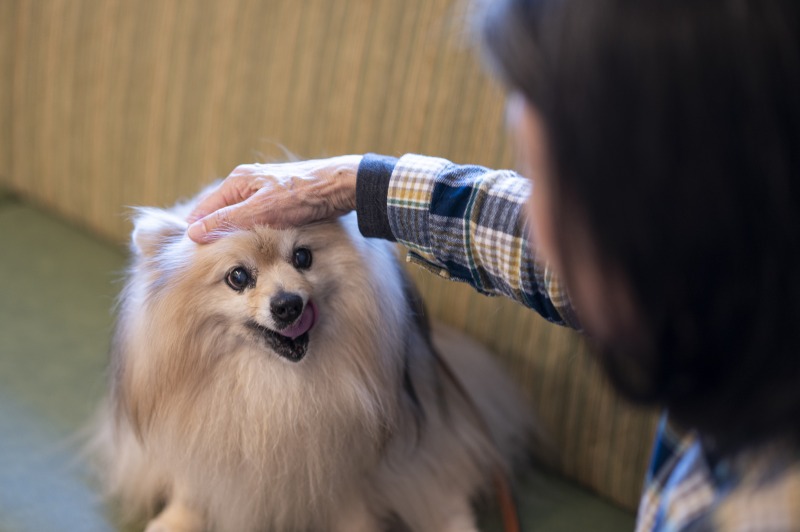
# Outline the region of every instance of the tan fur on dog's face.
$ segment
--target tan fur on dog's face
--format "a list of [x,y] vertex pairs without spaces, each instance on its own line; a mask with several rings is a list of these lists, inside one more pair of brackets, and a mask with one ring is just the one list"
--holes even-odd
[[[337,223],[318,224],[304,228],[277,231],[266,227],[231,232],[209,245],[199,246],[188,239],[183,233],[185,226],[177,220],[165,220],[160,228],[149,227],[145,232],[138,230],[133,237],[143,270],[150,272],[149,299],[168,299],[181,298],[192,314],[175,320],[204,321],[224,324],[227,336],[265,348],[262,336],[248,325],[256,324],[272,331],[280,330],[270,311],[270,302],[278,293],[285,292],[299,295],[306,306],[312,299],[317,309],[316,323],[309,335],[317,342],[324,335],[333,314],[341,312],[348,306],[359,307],[365,316],[360,321],[366,328],[378,313],[374,306],[381,296],[370,282],[374,269],[365,269],[363,256],[365,241],[353,242],[344,227]],[[242,291],[232,288],[226,280],[232,271],[238,268],[245,269],[251,281]],[[304,270],[293,265],[293,253],[300,248],[309,250],[313,257],[311,267]],[[366,298],[368,304],[348,305],[346,299]],[[389,257],[383,257],[389,259],[383,268],[396,268]],[[374,259],[374,249],[368,254]]]
[[[275,333],[285,327],[276,321],[271,310],[271,302],[284,293],[301,297],[304,309],[312,305],[317,309],[317,319],[324,321],[324,315],[320,315],[320,305],[326,306],[334,292],[331,283],[326,281],[337,267],[329,262],[331,248],[318,235],[333,232],[333,227],[318,227],[311,231],[273,231],[266,228],[232,234],[213,244],[192,249],[193,259],[187,275],[202,282],[202,286],[195,287],[203,292],[204,301],[198,304],[204,309],[213,309],[217,318],[227,323],[227,333],[253,343],[255,347],[263,347],[288,360],[284,352],[272,346],[267,337],[286,339],[284,343],[293,344],[297,343]],[[293,262],[293,255],[302,248],[312,255],[311,268],[298,268]],[[233,272],[244,273],[246,281],[243,287],[232,285],[230,279]],[[311,338],[317,339],[317,331],[311,330],[307,335],[309,344]],[[314,261],[313,256],[322,255],[322,260]],[[303,355],[307,343],[303,342]]]
[[[321,300],[328,300],[331,288],[324,286],[319,270],[326,270],[325,261],[315,265],[314,271],[301,271],[292,264],[292,257],[296,249],[312,247],[308,237],[303,238],[295,231],[284,233],[262,230],[257,232],[234,234],[215,245],[197,250],[198,267],[209,271],[209,290],[215,299],[216,307],[230,320],[231,328],[244,336],[253,331],[241,329],[247,323],[254,323],[277,332],[282,327],[273,319],[269,303],[281,292],[297,294],[302,298],[304,306],[308,304],[312,295]],[[246,287],[238,291],[226,282],[226,278],[238,267],[247,272],[249,281]],[[315,251],[320,251],[318,243],[314,242]]]

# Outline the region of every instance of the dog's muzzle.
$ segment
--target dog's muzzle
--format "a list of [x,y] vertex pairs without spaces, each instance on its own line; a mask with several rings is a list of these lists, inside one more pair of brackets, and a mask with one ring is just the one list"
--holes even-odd
[[305,304],[301,296],[296,294],[281,292],[271,299],[270,308],[272,318],[279,330],[275,331],[254,321],[249,322],[248,326],[259,334],[266,342],[270,349],[282,357],[293,362],[298,362],[303,359],[307,352],[309,341],[309,332],[316,322],[317,309],[312,300]]
[[270,309],[272,317],[279,329],[282,330],[293,324],[301,315],[303,311],[305,303],[300,295],[293,293],[280,292],[270,300]]

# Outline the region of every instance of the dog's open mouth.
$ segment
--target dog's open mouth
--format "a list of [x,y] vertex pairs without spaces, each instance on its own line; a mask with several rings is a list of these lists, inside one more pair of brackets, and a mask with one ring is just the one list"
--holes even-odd
[[247,325],[261,336],[272,350],[280,356],[292,362],[298,362],[305,357],[309,343],[309,332],[316,322],[316,309],[313,303],[309,301],[302,314],[295,323],[280,331],[275,331],[251,320]]

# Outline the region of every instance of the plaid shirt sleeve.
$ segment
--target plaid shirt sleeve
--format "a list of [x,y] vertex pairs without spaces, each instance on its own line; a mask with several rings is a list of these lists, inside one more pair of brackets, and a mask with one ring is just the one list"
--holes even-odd
[[409,249],[407,259],[445,278],[468,283],[483,294],[507,296],[536,311],[551,322],[575,328],[579,326],[563,284],[537,256],[529,243],[529,229],[525,221],[524,206],[531,192],[531,182],[513,172],[505,170],[496,171],[477,166],[460,166],[443,159],[410,154],[398,159],[373,155],[365,156],[359,169],[357,181],[357,210],[360,230],[365,236],[386,238],[400,243]]

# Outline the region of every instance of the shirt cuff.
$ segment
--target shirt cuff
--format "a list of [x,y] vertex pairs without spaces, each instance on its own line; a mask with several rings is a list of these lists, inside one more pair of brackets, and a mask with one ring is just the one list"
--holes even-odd
[[388,216],[387,201],[390,179],[398,159],[391,157],[372,154],[366,154],[362,159],[357,172],[356,190],[356,208],[358,227],[364,237],[380,238],[392,241],[397,241],[390,227]]

